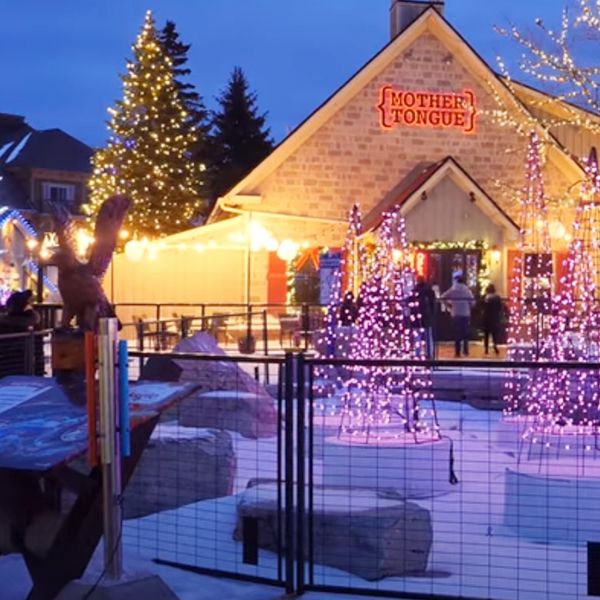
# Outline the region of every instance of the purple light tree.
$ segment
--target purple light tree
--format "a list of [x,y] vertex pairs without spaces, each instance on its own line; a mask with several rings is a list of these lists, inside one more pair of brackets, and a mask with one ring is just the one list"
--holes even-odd
[[[361,284],[360,303],[356,328],[351,345],[351,358],[361,360],[396,359],[416,359],[425,357],[425,341],[415,325],[419,321],[418,302],[414,295],[415,276],[410,266],[404,220],[395,209],[385,214],[374,253],[367,265],[365,278]],[[409,438],[416,443],[440,439],[439,427],[430,389],[429,371],[424,367],[387,367],[376,365],[355,366],[350,369],[351,376],[345,381],[338,437],[350,442],[365,443]],[[426,400],[432,402],[432,408],[426,408],[421,403]]]
[[[336,356],[341,348],[349,348],[352,332],[340,327],[340,313],[342,305],[342,296],[351,291],[356,296],[355,291],[359,285],[362,263],[362,253],[358,240],[361,230],[361,217],[359,205],[355,203],[349,212],[348,227],[340,262],[340,267],[333,279],[326,314],[324,331],[317,341],[318,357],[327,359],[344,357]],[[322,398],[332,398],[337,390],[342,384],[340,370],[330,366],[318,367],[315,372],[318,382],[315,388],[317,395]]]
[[[511,276],[509,299],[508,359],[512,361],[529,360],[542,360],[553,357],[547,355],[550,346],[547,342],[551,333],[552,285],[552,257],[540,153],[540,142],[536,133],[532,131],[527,152],[526,179],[520,202],[521,209],[518,251]],[[525,385],[516,371],[510,370],[504,392],[505,416],[512,416],[524,411],[526,415],[537,414],[539,407],[539,398],[547,383],[534,372]]]
[[[556,307],[552,321],[553,336],[548,340],[548,353],[555,361],[598,361],[599,346],[598,279],[600,275],[600,178],[596,150],[592,149],[586,164],[586,178],[582,186],[581,196],[573,226],[570,247],[565,263],[565,274],[561,280],[561,292],[555,303]],[[541,443],[547,445],[569,446],[568,435],[597,435],[600,415],[600,382],[596,370],[545,369],[546,387],[535,389],[538,411],[532,425],[525,431],[524,438],[533,443]]]

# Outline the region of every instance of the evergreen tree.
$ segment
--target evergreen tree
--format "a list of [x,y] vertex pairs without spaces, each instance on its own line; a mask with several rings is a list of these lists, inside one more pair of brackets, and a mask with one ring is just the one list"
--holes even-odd
[[123,100],[117,102],[115,108],[109,109],[111,116],[109,127],[111,134],[106,147],[98,150],[93,157],[94,172],[90,181],[90,212],[96,212],[103,201],[112,194],[121,193],[129,195],[134,202],[124,226],[135,235],[154,237],[174,233],[188,227],[202,205],[198,193],[201,186],[201,167],[189,158],[198,139],[195,129],[189,126],[189,116],[174,77],[173,65],[160,42],[150,10],[146,15],[145,22],[133,48],[134,59],[127,66],[127,73],[122,77],[124,92]]
[[257,98],[256,93],[250,92],[247,80],[241,68],[235,67],[225,90],[218,99],[219,109],[213,114],[212,123],[214,128],[212,138],[212,147],[213,159],[210,165],[211,196],[214,200],[229,190],[272,151],[273,145],[269,130],[266,126],[266,113],[258,115]]
[[191,44],[184,44],[180,39],[179,34],[173,21],[168,20],[160,33],[159,38],[162,45],[165,51],[171,60],[174,69],[172,69],[174,80],[189,116],[188,118],[191,125],[201,131],[206,132],[207,128],[208,112],[200,95],[196,90],[194,84],[184,81],[191,74],[191,70],[186,66],[188,59],[188,53],[191,47]]

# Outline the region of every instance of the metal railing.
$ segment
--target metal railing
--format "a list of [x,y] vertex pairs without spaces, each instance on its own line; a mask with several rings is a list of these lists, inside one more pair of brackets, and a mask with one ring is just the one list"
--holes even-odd
[[51,375],[51,346],[53,330],[33,330],[24,332],[0,334],[0,377],[12,375],[35,375],[40,376]]

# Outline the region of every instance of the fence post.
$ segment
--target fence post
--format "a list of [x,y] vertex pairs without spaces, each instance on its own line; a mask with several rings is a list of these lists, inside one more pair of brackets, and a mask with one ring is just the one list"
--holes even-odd
[[161,316],[161,305],[157,303],[155,309],[155,316],[157,324],[160,320]]
[[30,330],[28,335],[25,340],[25,345],[26,349],[25,356],[25,370],[27,374],[32,376],[35,375],[35,344],[34,331]]
[[247,345],[248,350],[250,347],[251,342],[250,342],[252,335],[252,305],[248,303],[247,308],[247,333],[246,335]]
[[206,322],[206,308],[205,304],[201,304],[201,330],[204,331],[208,329]]
[[[262,312],[262,330],[264,351],[264,355],[268,357],[268,338],[267,315],[267,311],[265,308]],[[269,373],[269,363],[265,363],[265,371],[264,375],[266,384],[269,384],[270,380]]]
[[305,441],[306,437],[305,428],[305,361],[303,353],[298,353],[296,363],[296,388],[297,410],[296,415],[297,423],[297,454],[296,458],[297,480],[296,530],[296,539],[297,577],[296,594],[304,594],[305,570],[305,506]]
[[[138,350],[143,353],[144,349],[144,324],[142,319],[138,320],[135,325],[138,341]],[[141,374],[142,369],[143,365],[143,359],[141,356],[139,359],[139,373]]]
[[103,497],[104,564],[105,571],[112,580],[119,580],[122,574],[122,550],[121,535],[122,521],[121,498],[121,457],[120,442],[117,438],[120,417],[119,413],[118,388],[115,372],[116,360],[116,347],[118,335],[118,321],[114,318],[99,320],[99,341],[98,356],[101,454]]
[[306,304],[302,304],[302,329],[304,337],[304,349],[307,350],[308,348],[308,342],[309,332],[308,334],[310,324],[309,313],[309,306]]
[[284,446],[285,468],[284,472],[285,492],[285,584],[286,594],[291,594],[295,591],[294,578],[294,562],[295,554],[294,531],[294,429],[293,425],[294,405],[294,355],[288,351],[285,355],[284,371],[285,389],[285,427]]

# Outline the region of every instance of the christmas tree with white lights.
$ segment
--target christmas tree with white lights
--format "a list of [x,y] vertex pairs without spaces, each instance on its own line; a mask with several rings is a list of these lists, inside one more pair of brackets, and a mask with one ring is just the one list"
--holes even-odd
[[189,227],[203,205],[197,191],[201,189],[202,167],[190,159],[197,137],[197,132],[185,109],[177,83],[174,78],[172,62],[163,48],[156,30],[152,13],[147,11],[144,24],[133,48],[134,59],[127,64],[127,73],[122,77],[124,94],[122,100],[109,110],[111,116],[109,127],[111,134],[106,147],[98,150],[93,159],[94,170],[90,182],[90,197],[89,212],[94,214],[109,196],[119,193],[128,195],[134,201],[124,226],[133,236],[154,238],[178,232]]

